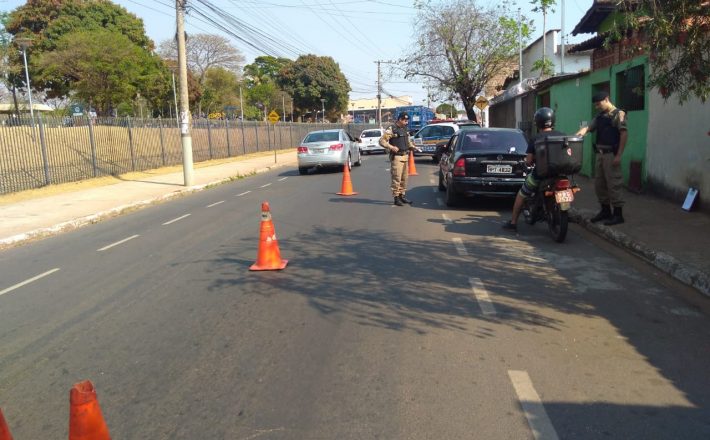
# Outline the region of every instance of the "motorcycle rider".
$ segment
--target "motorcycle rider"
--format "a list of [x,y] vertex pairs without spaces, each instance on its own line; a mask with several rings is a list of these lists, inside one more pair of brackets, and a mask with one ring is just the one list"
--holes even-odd
[[[567,134],[554,130],[555,118],[554,111],[548,107],[541,107],[534,113],[534,121],[538,132],[534,138],[529,141],[525,161],[528,166],[532,166],[535,161],[535,144],[537,140],[549,136],[565,136]],[[511,220],[503,224],[503,229],[517,232],[517,224],[518,218],[523,208],[525,199],[533,196],[537,190],[541,180],[537,174],[535,169],[528,175],[523,185],[516,196],[513,207]]]

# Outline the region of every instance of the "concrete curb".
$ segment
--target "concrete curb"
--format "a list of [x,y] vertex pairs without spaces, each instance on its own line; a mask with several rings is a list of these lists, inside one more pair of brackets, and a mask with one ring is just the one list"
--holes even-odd
[[245,174],[240,174],[199,185],[195,185],[156,197],[123,205],[94,214],[73,219],[49,227],[36,229],[28,232],[0,239],[0,251],[26,243],[33,240],[48,237],[73,230],[143,208],[197,192],[255,174],[259,174],[277,168],[288,165],[278,163],[266,167],[255,169]]
[[570,220],[641,258],[676,279],[696,289],[706,296],[710,298],[710,275],[681,262],[671,255],[663,252],[654,250],[623,233],[608,226],[592,223],[588,219],[596,213],[594,212],[572,208],[569,212]]

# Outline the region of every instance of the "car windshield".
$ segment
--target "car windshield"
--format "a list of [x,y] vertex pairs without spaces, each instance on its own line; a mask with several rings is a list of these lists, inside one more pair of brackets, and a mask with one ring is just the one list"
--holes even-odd
[[528,146],[522,133],[511,131],[468,131],[463,134],[461,151],[490,151],[504,153],[514,152],[525,153]]
[[309,133],[304,140],[304,143],[324,142],[333,141],[339,141],[339,132],[316,132],[314,133]]
[[370,130],[368,131],[364,131],[361,135],[361,137],[381,137],[381,132],[378,130]]

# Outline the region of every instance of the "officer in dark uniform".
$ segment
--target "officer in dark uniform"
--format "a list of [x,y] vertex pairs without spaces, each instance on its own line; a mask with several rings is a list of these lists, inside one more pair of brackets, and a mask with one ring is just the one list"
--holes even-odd
[[416,148],[411,139],[407,129],[408,120],[409,118],[407,112],[403,112],[398,115],[397,121],[386,129],[382,137],[380,138],[379,143],[389,154],[389,158],[391,163],[391,189],[394,199],[394,205],[399,206],[413,203],[405,197],[408,173],[408,156],[410,150],[415,150]]
[[598,92],[592,98],[595,107],[599,112],[588,127],[581,128],[575,135],[584,136],[587,132],[596,131],[597,135],[595,147],[596,152],[595,175],[595,191],[601,207],[600,212],[589,220],[595,223],[605,219],[604,224],[609,226],[624,223],[622,208],[624,204],[622,188],[623,184],[623,177],[621,169],[621,160],[628,137],[625,112],[617,108],[611,103],[607,92]]

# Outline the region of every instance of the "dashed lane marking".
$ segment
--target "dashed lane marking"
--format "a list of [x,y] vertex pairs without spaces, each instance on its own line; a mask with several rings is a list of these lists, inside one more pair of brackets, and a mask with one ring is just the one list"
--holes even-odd
[[236,197],[239,197],[247,194],[251,192],[252,191],[246,191],[244,192],[243,192],[239,194],[236,195]]
[[451,240],[453,241],[457,251],[460,256],[468,256],[468,253],[461,238],[456,237]]
[[527,371],[521,371],[509,370],[508,373],[517,395],[523,411],[527,419],[529,425],[536,440],[558,440],[559,438],[546,412],[539,396],[534,388]]
[[207,208],[210,208],[216,206],[225,202],[223,199],[222,201],[221,201],[208,205]]
[[288,179],[288,177],[284,177],[282,178],[277,180],[279,181],[283,181],[287,179]]
[[2,290],[0,290],[0,295],[2,295],[38,280],[60,270],[60,268],[55,268],[48,271],[31,278]]
[[192,214],[186,214],[184,215],[166,222],[161,225],[169,225],[173,223],[188,217]]
[[136,238],[140,236],[141,235],[136,234],[136,235],[131,236],[119,241],[106,246],[97,250],[97,252],[101,252],[119,245]]
[[469,278],[469,282],[471,286],[474,296],[475,296],[484,315],[496,315],[496,310],[482,281],[478,278]]
[[259,187],[260,188],[264,188],[269,186],[273,184],[272,183],[268,183]]

